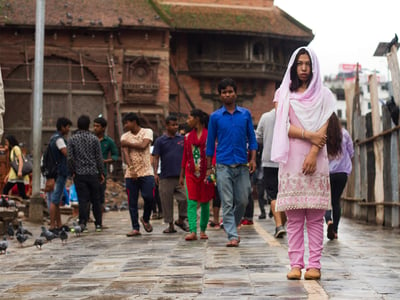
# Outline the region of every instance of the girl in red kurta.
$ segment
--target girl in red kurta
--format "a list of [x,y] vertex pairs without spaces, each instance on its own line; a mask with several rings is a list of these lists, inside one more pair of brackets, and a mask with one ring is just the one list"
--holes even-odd
[[208,115],[204,112],[198,109],[193,109],[187,120],[188,125],[193,129],[185,135],[184,144],[184,152],[181,166],[180,183],[183,187],[186,183],[188,202],[187,211],[188,209],[188,218],[190,233],[184,238],[189,241],[197,239],[197,208],[199,203],[201,208],[200,223],[200,239],[209,239],[205,232],[209,218],[209,202],[214,196],[214,183],[207,183],[206,176],[207,162],[205,152],[206,147]]

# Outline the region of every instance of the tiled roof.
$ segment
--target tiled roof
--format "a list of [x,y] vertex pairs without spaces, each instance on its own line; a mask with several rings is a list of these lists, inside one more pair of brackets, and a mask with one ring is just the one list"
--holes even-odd
[[[158,15],[148,0],[46,0],[46,8],[45,21],[46,27],[54,27],[58,26],[73,27],[107,28],[121,26],[124,27],[151,27],[168,28],[169,26]],[[25,26],[35,26],[36,1],[32,0],[0,0],[0,26],[14,25]]]
[[178,30],[190,30],[222,31],[260,34],[268,36],[281,36],[308,41],[313,40],[313,34],[311,30],[297,21],[282,10],[275,6],[267,9],[253,9],[236,7],[204,5],[200,6],[194,6],[164,3],[159,5],[165,13],[166,20],[174,27]]

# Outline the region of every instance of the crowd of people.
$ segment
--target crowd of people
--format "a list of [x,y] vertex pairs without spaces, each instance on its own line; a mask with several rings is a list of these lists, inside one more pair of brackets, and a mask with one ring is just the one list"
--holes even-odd
[[[351,159],[354,152],[351,139],[335,114],[335,102],[332,93],[323,86],[317,56],[310,48],[301,47],[292,54],[282,82],[273,99],[276,107],[262,115],[255,131],[251,111],[237,104],[237,87],[234,80],[225,77],[217,86],[222,106],[210,115],[199,109],[193,109],[188,116],[184,133],[179,132],[178,118],[171,115],[165,119],[165,133],[154,141],[152,129],[142,127],[138,115],[134,113],[127,113],[122,119],[125,132],[120,139],[122,159],[126,167],[124,176],[132,229],[125,235],[132,237],[141,235],[141,226],[148,234],[154,230],[150,220],[162,218],[167,226],[163,231],[164,235],[176,233],[177,226],[186,233],[185,240],[208,239],[207,228],[223,228],[227,237],[226,247],[238,247],[241,241],[240,226],[253,224],[254,205],[253,194],[257,194],[261,220],[266,218],[265,204],[270,203],[270,214],[275,224],[274,238],[281,238],[287,235],[291,270],[286,277],[291,280],[299,280],[305,267],[304,279],[316,279],[321,277],[321,258],[323,246],[324,217],[327,225],[327,237],[331,240],[337,239],[340,216],[340,198],[351,170]],[[107,122],[103,117],[94,119],[93,133],[89,131],[90,121],[89,116],[81,115],[77,121],[77,131],[67,140],[72,122],[65,118],[58,118],[55,131],[49,142],[49,148],[57,163],[55,176],[48,176],[46,185],[50,216],[50,230],[57,232],[61,226],[60,203],[68,176],[72,176],[79,202],[79,225],[86,232],[91,208],[93,212],[95,231],[102,231],[102,219],[105,199],[107,164],[117,160],[119,152],[115,142],[105,134]],[[26,198],[24,183],[27,177],[11,168],[5,180],[4,195],[16,184],[22,198]],[[21,150],[15,137],[7,136],[4,143],[10,151],[10,160],[21,159]],[[306,231],[308,236],[309,259],[306,265],[304,261]],[[143,215],[139,216],[139,192],[143,199]],[[178,211],[176,220],[174,216],[174,203],[176,199]],[[211,200],[213,219],[209,221]],[[198,223],[198,211],[200,207],[200,219]],[[253,193],[254,186],[258,192]]]

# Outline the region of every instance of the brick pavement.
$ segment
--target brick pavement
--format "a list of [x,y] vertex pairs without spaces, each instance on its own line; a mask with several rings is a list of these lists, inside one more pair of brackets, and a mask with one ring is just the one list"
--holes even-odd
[[165,226],[161,220],[153,221],[154,231],[150,234],[143,232],[142,236],[129,238],[125,236],[130,227],[128,211],[105,213],[105,224],[108,228],[100,233],[95,233],[93,223],[89,228],[89,232],[77,237],[70,235],[66,245],[62,245],[60,240],[45,244],[41,251],[33,247],[33,242],[40,232],[39,225],[24,222],[25,227],[34,232],[34,238],[28,239],[22,249],[15,240],[11,241],[7,255],[1,255],[0,299],[220,299],[400,299],[400,248],[399,229],[386,229],[378,226],[362,224],[344,218],[339,229],[339,241],[328,241],[325,237],[322,264],[322,279],[318,281],[288,281],[285,276],[289,269],[286,238],[279,240],[273,238],[274,227],[272,219],[259,221],[255,218],[255,225],[243,227],[241,231],[241,243],[239,248],[225,248],[226,237],[222,230],[208,230],[209,240],[186,242],[182,231],[168,235],[161,233]]

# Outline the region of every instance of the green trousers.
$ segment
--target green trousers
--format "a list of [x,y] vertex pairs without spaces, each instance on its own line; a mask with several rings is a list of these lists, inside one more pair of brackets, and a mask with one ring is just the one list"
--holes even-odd
[[[198,202],[193,200],[188,200],[187,211],[189,227],[191,233],[192,232],[197,233],[197,210]],[[205,232],[208,224],[210,211],[209,213],[209,202],[205,202],[207,203],[200,203],[201,212],[200,217],[200,230],[201,232]]]

